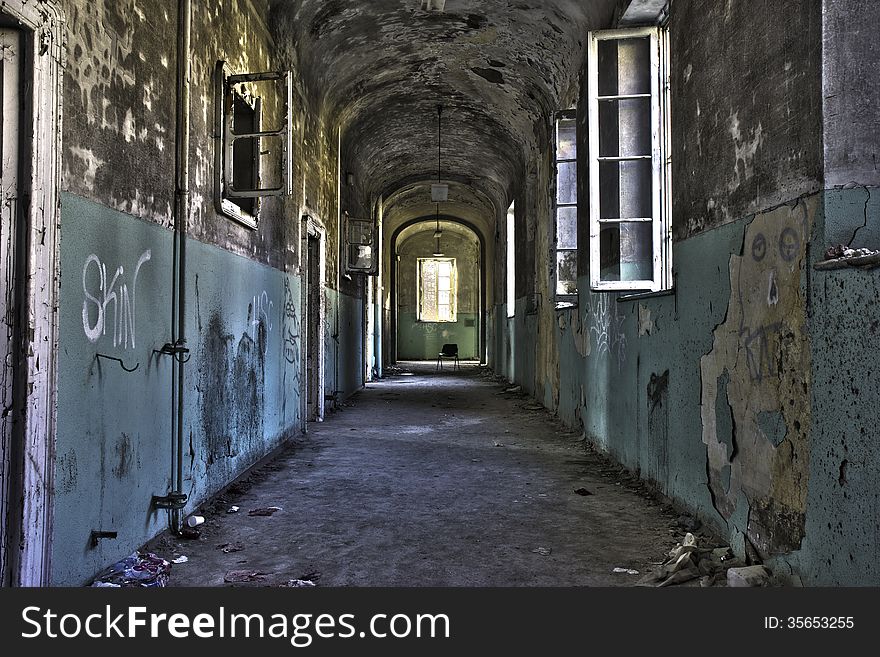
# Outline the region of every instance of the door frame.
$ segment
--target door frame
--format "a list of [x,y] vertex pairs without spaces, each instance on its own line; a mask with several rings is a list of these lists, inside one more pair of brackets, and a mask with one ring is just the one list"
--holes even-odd
[[62,13],[52,0],[4,0],[0,15],[23,31],[25,65],[24,72],[25,88],[30,90],[22,119],[22,142],[28,150],[23,157],[22,195],[31,199],[21,212],[26,223],[27,245],[25,250],[27,281],[22,293],[23,342],[20,362],[24,384],[29,391],[24,412],[24,458],[17,473],[22,489],[19,547],[13,551],[10,578],[14,586],[44,586],[49,584],[51,553],[56,423],[59,270],[60,179],[61,175],[62,71],[64,64],[64,21]]
[[[301,395],[301,409],[303,421],[303,431],[305,432],[309,420],[308,411],[309,380],[308,373],[308,362],[309,352],[313,347],[316,352],[316,414],[315,421],[323,422],[325,411],[325,350],[326,296],[323,292],[323,283],[326,279],[326,230],[320,222],[310,215],[304,214],[302,218],[301,243],[301,257],[300,268],[303,278],[303,291],[301,295],[303,325],[302,332],[302,356],[301,361],[303,369],[301,380],[303,384]],[[308,242],[310,238],[319,240],[319,291],[317,342],[316,346],[309,344],[309,323],[311,319],[309,312],[310,273],[309,262],[309,247]]]

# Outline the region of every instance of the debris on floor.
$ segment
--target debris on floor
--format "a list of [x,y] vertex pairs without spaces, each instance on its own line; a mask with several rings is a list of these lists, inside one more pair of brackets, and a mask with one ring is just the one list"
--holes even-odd
[[550,556],[552,552],[551,548],[539,547],[531,551],[534,553],[543,556]]
[[281,587],[298,588],[308,588],[316,586],[315,582],[310,580],[300,579],[291,579],[285,583],[280,585]]
[[200,538],[200,530],[197,528],[183,526],[178,534],[181,538],[193,540]]
[[506,388],[503,392],[507,394],[508,393],[518,393],[522,392],[522,386],[511,386],[513,387]]
[[581,496],[589,496],[593,494],[592,492],[587,489],[583,487],[580,488],[576,489],[575,488],[574,493]]
[[267,581],[268,574],[259,571],[243,570],[234,570],[226,573],[223,580],[228,583],[261,582]]
[[193,515],[188,517],[186,521],[186,525],[191,528],[197,527],[205,522],[205,517],[197,515]]
[[765,587],[770,585],[770,574],[766,567],[762,565],[754,565],[744,567],[730,568],[727,572],[727,582],[729,587]]
[[880,266],[880,251],[864,248],[854,249],[844,245],[838,244],[827,249],[824,253],[824,260],[816,263],[813,267],[818,270],[837,269],[848,267],[856,267],[864,269],[869,269]]
[[494,442],[493,440],[494,447],[504,447],[504,445],[501,441],[495,440]]
[[183,555],[181,555],[174,559],[172,559],[171,563],[176,564],[180,564],[187,563],[189,560],[187,556]]
[[241,551],[245,548],[242,544],[238,543],[228,543],[224,544],[218,545],[218,549],[227,554]]
[[240,509],[240,507],[238,506],[232,505],[234,506],[230,506],[226,513],[229,514],[237,513]]
[[638,570],[619,567],[615,567],[612,572],[616,574],[640,575],[640,573]]
[[271,507],[260,508],[254,509],[249,512],[248,516],[271,516],[275,513],[282,510],[282,508],[277,506],[269,506]]
[[729,569],[744,565],[735,559],[729,547],[711,548],[699,548],[694,534],[687,533],[682,542],[670,551],[667,560],[652,572],[639,581],[637,585],[662,587],[685,583],[699,578],[701,586],[707,587],[719,584],[725,580]]
[[171,563],[152,553],[142,554],[135,552],[124,559],[119,561],[96,577],[91,586],[96,587],[166,587],[170,575]]

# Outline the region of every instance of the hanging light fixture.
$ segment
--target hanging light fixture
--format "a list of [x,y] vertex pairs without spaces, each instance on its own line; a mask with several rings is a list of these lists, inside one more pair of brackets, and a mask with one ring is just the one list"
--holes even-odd
[[434,235],[436,242],[436,247],[433,255],[437,257],[444,256],[440,245],[440,241],[442,234],[440,224],[439,203],[441,200],[445,201],[448,196],[448,186],[440,184],[441,176],[441,127],[442,105],[437,104],[438,116],[438,184],[432,186],[432,198],[436,203],[436,229]]

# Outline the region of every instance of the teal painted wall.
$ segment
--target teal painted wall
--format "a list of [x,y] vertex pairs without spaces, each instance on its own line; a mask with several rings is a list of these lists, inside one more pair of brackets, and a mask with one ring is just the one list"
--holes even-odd
[[[57,452],[52,565],[53,585],[83,585],[102,567],[127,554],[167,526],[167,513],[150,511],[151,495],[167,493],[171,479],[171,358],[152,353],[170,340],[172,266],[172,232],[67,193],[62,198],[60,333]],[[184,491],[190,495],[189,511],[300,428],[299,279],[214,247],[188,241],[187,328],[192,357],[186,368],[185,436],[190,440],[184,456]],[[118,539],[102,541],[96,550],[88,545],[91,529],[118,531]],[[97,352],[119,358],[137,371],[126,374],[115,361],[96,360]]]
[[458,312],[457,322],[447,322],[439,323],[418,321],[415,313],[399,313],[398,320],[399,333],[398,344],[398,358],[402,360],[435,360],[444,343],[458,343],[460,359],[478,359],[478,314]]
[[[816,272],[811,267],[835,234],[852,238],[852,231],[880,212],[863,189],[809,196],[772,210],[747,217],[675,244],[676,289],[674,295],[618,302],[617,295],[589,293],[589,280],[581,278],[579,307],[558,312],[554,338],[559,348],[559,400],[555,410],[566,424],[583,430],[589,439],[720,531],[741,554],[749,541],[782,575],[795,573],[811,584],[857,584],[852,572],[863,573],[869,582],[878,582],[876,524],[880,484],[873,428],[880,424],[880,401],[875,399],[880,373],[865,356],[880,330],[880,313],[873,302],[880,293],[875,273],[859,271]],[[517,360],[526,370],[516,378],[527,386],[530,350],[518,342]],[[877,247],[877,226],[868,221],[862,246]],[[516,336],[531,337],[525,319],[517,317]],[[827,211],[835,213],[833,221],[825,222]]]

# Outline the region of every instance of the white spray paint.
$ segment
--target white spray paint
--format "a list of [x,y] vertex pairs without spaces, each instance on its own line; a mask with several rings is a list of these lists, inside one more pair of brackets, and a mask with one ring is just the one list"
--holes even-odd
[[[82,314],[84,334],[93,343],[97,343],[99,339],[107,333],[108,306],[112,303],[113,316],[112,323],[113,346],[127,349],[136,347],[136,311],[137,281],[141,267],[151,259],[151,249],[142,253],[135,266],[130,289],[126,281],[124,268],[120,265],[109,281],[105,264],[94,253],[88,256],[83,267],[82,280],[84,297]],[[94,288],[94,277],[91,286],[87,274],[92,267],[98,272],[98,288]],[[94,323],[90,320],[93,312],[96,316]]]

